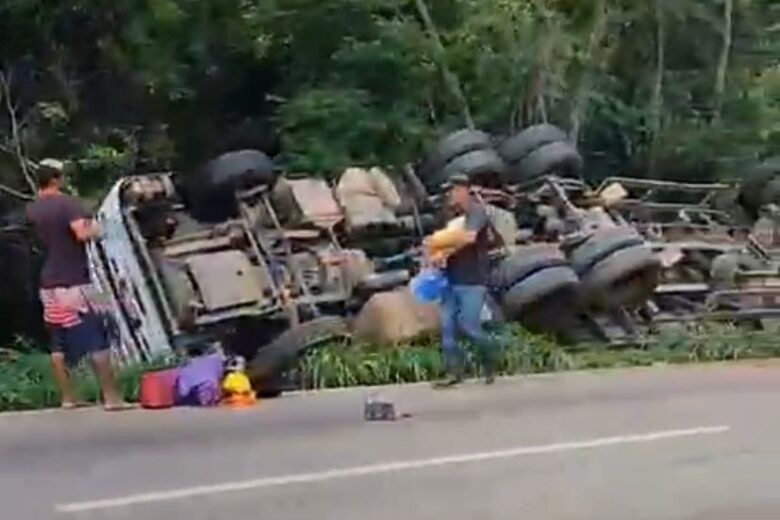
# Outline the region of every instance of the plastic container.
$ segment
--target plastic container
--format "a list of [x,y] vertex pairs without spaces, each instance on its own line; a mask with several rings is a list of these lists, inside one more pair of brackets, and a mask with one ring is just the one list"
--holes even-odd
[[444,272],[438,269],[424,269],[411,280],[409,286],[412,293],[419,302],[424,303],[433,303],[439,301],[448,289],[449,285],[448,281]]
[[147,409],[165,409],[173,407],[176,401],[176,385],[178,377],[178,369],[149,372],[143,375],[140,382],[139,395],[139,399],[141,407]]

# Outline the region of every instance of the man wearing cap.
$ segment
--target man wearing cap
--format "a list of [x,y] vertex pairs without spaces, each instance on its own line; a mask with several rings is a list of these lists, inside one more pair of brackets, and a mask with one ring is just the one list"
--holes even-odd
[[457,175],[450,179],[450,203],[463,218],[464,232],[450,255],[446,258],[446,272],[450,287],[442,302],[442,348],[449,377],[442,386],[454,386],[462,381],[463,354],[457,343],[457,337],[459,331],[474,342],[480,351],[487,383],[492,384],[494,380],[494,367],[496,348],[495,342],[488,336],[482,328],[481,316],[487,293],[487,286],[491,227],[486,209],[472,194],[469,179],[465,176]]
[[26,213],[45,249],[45,261],[41,272],[40,293],[44,311],[44,320],[52,335],[52,367],[61,395],[62,408],[77,408],[78,402],[71,382],[69,369],[88,355],[100,382],[105,410],[115,410],[127,408],[117,391],[111,363],[105,324],[94,288],[91,284],[85,244],[99,235],[99,228],[82,208],[77,199],[63,193],[63,166],[61,162],[48,159],[40,163],[37,177],[39,190],[37,199],[28,205]]

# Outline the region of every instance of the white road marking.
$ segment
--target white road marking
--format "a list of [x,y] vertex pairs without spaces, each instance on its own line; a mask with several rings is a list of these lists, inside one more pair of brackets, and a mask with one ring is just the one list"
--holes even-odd
[[730,430],[730,426],[707,426],[685,429],[661,431],[630,435],[626,435],[544,445],[519,447],[502,450],[472,453],[425,459],[391,462],[314,472],[270,477],[185,488],[167,491],[146,493],[93,501],[78,502],[56,505],[55,510],[61,513],[74,513],[117,508],[203,496],[300,484],[309,484],[333,480],[451,465],[544,454],[585,450],[613,446],[646,443],[687,437],[722,434]]

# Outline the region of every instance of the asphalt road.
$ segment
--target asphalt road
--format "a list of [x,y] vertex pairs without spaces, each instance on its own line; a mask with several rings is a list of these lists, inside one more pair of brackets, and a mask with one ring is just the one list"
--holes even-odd
[[780,364],[738,365],[583,373],[501,380],[492,388],[473,383],[456,390],[436,391],[422,385],[381,390],[408,418],[391,423],[366,423],[361,410],[368,389],[294,396],[263,402],[253,410],[184,410],[106,414],[98,410],[0,415],[0,509],[2,518],[57,519],[241,520],[246,519],[460,519],[773,520],[780,518]]

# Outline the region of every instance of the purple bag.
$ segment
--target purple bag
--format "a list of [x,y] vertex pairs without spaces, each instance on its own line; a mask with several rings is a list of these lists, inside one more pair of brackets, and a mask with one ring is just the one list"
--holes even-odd
[[218,353],[190,359],[180,370],[177,385],[177,399],[179,404],[195,406],[215,406],[219,404],[221,396],[220,388],[223,375],[223,359]]

